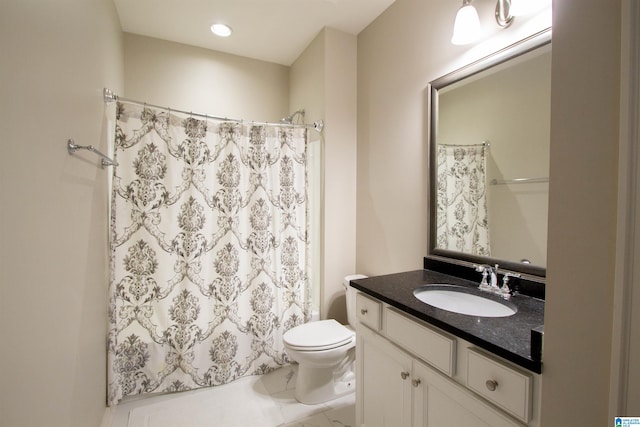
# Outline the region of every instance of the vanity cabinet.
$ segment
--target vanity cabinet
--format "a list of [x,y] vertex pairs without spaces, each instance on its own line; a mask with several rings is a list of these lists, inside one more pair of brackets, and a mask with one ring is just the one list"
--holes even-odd
[[423,426],[436,427],[444,426],[493,427],[514,427],[522,425],[477,397],[466,388],[447,378],[419,360],[414,360],[414,366],[412,383],[416,384],[413,398],[414,416],[413,427]]
[[469,426],[505,427],[539,426],[539,417],[534,409],[534,386],[539,387],[536,375],[516,367],[476,348],[468,342],[438,329],[364,294],[358,294],[356,365],[356,425],[360,427],[416,427]]
[[357,393],[356,398],[356,406],[360,408],[360,420],[356,425],[370,427],[411,427],[412,407],[412,394],[411,385],[413,361],[411,356],[386,340],[368,330],[364,330],[357,335],[356,358],[356,365],[361,372],[360,380],[356,380]]

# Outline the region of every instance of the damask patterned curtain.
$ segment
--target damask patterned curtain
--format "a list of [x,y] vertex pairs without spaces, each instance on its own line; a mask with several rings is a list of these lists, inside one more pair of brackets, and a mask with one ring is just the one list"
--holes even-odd
[[307,162],[306,129],[300,127],[244,124],[208,119],[199,120],[188,115],[119,102],[116,108],[115,166],[112,181],[110,315],[108,347],[108,400],[111,405],[132,394],[177,391],[223,384],[246,375],[265,373],[288,362],[282,343],[283,332],[310,319],[308,212],[306,188]]
[[445,145],[439,145],[437,149],[437,169],[438,173],[437,194],[437,247],[477,255],[490,255],[490,247],[486,189],[486,147],[482,145],[459,146]]

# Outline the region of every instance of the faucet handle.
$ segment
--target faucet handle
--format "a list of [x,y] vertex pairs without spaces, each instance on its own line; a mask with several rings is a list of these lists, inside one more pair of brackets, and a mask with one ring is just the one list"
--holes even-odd
[[475,271],[480,272],[482,273],[491,269],[491,266],[487,264],[473,264],[473,269],[474,267]]
[[503,276],[503,288],[505,285],[506,287],[508,282],[511,277],[516,278],[520,278],[521,276],[521,274],[517,273],[506,272]]
[[473,265],[476,271],[482,273],[482,278],[481,282],[479,286],[479,289],[483,290],[487,290],[491,287],[490,286],[487,281],[488,276],[491,271],[491,266],[490,266],[486,264],[478,265],[475,264]]
[[522,276],[518,273],[514,273],[506,272],[503,277],[503,282],[502,286],[500,290],[500,294],[503,298],[508,299],[509,299],[511,295],[511,291],[508,285],[508,282],[511,277],[516,278],[518,278]]

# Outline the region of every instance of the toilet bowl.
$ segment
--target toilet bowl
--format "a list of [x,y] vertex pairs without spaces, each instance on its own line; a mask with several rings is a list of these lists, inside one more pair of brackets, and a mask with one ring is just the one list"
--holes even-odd
[[[316,404],[328,401],[355,391],[355,373],[353,367],[355,360],[355,332],[351,327],[343,325],[333,319],[329,319],[307,323],[293,328],[286,332],[283,337],[285,350],[291,360],[299,364],[296,382],[295,395],[296,400],[305,404]],[[347,316],[350,324],[355,324],[355,292],[349,285],[349,281],[367,277],[362,275],[346,276],[343,283],[347,302]]]

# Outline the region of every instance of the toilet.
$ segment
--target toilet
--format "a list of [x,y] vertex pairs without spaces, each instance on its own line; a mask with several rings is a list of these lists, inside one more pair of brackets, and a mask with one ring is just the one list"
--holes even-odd
[[[353,392],[355,388],[355,374],[354,370],[355,354],[355,332],[352,327],[343,325],[333,319],[306,323],[292,328],[283,335],[284,347],[290,359],[299,364],[295,390],[295,397],[298,402],[306,404],[319,404]],[[361,275],[351,275],[345,277],[343,283],[346,299],[348,324],[355,325],[355,290],[349,286],[349,281],[368,277]]]

